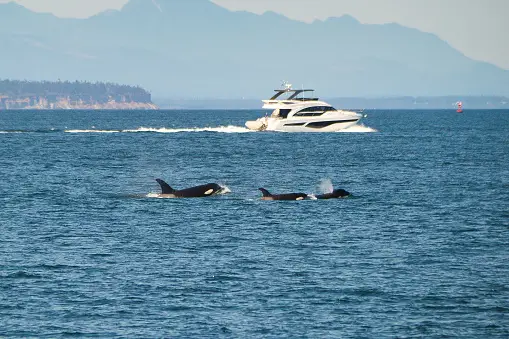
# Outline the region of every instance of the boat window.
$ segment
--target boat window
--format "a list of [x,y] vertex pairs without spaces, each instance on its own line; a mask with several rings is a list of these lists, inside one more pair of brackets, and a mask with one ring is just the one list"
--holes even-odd
[[286,119],[287,118],[289,113],[290,113],[291,109],[279,109],[279,116],[284,119]]
[[325,106],[312,106],[314,107],[309,107],[302,110],[295,114],[294,116],[319,116],[323,114],[329,108]]
[[324,113],[322,112],[311,112],[307,113],[297,113],[293,116],[307,117],[316,116],[320,116]]
[[299,113],[304,112],[322,112],[324,111],[324,107],[322,106],[312,106],[314,107],[309,107],[304,109],[300,111],[299,112]]

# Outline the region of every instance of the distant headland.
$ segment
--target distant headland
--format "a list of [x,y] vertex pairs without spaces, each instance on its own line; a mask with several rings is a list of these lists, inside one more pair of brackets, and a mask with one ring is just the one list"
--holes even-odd
[[145,109],[150,110],[159,108],[152,101],[151,94],[140,87],[98,82],[94,83],[75,81],[76,82],[62,81],[53,82],[47,81],[38,82],[32,81],[0,80],[0,110],[17,109],[134,109]]

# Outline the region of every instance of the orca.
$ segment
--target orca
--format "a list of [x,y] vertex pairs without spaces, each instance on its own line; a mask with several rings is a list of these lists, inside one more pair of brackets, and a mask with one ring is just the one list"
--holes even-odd
[[162,192],[161,196],[172,198],[189,198],[208,197],[221,192],[223,188],[219,185],[215,183],[211,183],[181,190],[176,190],[174,189],[161,179],[155,179],[161,187]]
[[263,188],[259,188],[263,195],[262,200],[302,200],[307,199],[308,195],[304,193],[291,193],[287,194],[273,195],[265,189]]
[[329,199],[344,198],[350,196],[351,194],[347,191],[343,189],[337,189],[330,193],[320,195],[316,195],[316,198],[319,199]]

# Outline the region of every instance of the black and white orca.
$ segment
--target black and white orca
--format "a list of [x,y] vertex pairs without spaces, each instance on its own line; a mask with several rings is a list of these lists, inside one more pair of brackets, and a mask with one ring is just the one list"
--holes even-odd
[[319,199],[328,199],[345,198],[351,195],[349,192],[343,189],[337,189],[330,193],[320,195],[316,195],[316,198]]
[[211,183],[194,187],[188,188],[181,190],[176,190],[174,189],[161,179],[156,179],[160,186],[162,191],[161,196],[171,198],[193,198],[206,197],[214,195],[221,192],[223,189],[221,186],[215,183]]
[[302,200],[307,199],[308,195],[304,193],[294,193],[282,194],[274,195],[270,193],[270,192],[263,188],[259,188],[263,195],[262,200]]

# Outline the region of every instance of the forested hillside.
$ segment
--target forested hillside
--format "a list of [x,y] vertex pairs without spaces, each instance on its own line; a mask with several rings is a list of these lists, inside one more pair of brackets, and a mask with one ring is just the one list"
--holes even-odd
[[86,108],[128,108],[129,104],[135,108],[144,108],[139,106],[148,106],[152,105],[151,94],[142,88],[137,86],[130,86],[111,83],[96,83],[75,81],[75,82],[63,81],[51,82],[47,81],[37,82],[32,81],[4,80],[0,80],[0,109],[21,109],[26,108],[31,109]]

